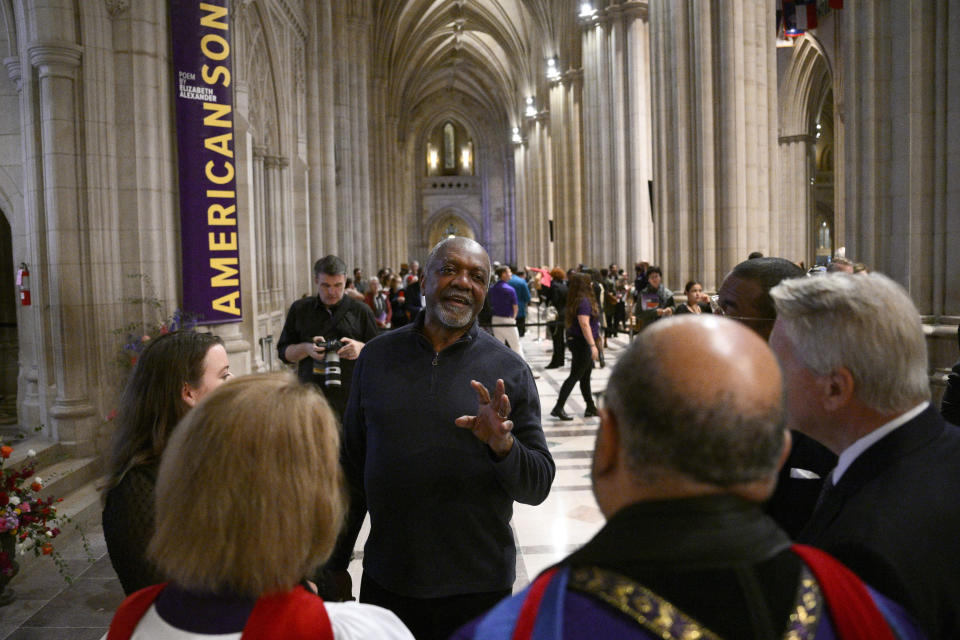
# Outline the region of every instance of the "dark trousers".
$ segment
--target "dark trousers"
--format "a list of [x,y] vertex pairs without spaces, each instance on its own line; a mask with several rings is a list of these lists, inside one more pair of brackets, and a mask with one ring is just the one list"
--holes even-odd
[[383,588],[368,577],[365,571],[362,576],[359,600],[363,603],[374,604],[390,610],[398,616],[418,640],[445,640],[463,625],[489,610],[497,603],[511,594],[511,589],[482,593],[457,595],[437,598],[414,598],[396,594]]
[[563,367],[565,358],[565,330],[562,321],[559,320],[546,323],[552,339],[553,345],[553,351],[551,360],[548,366],[557,367]]
[[615,310],[608,311],[610,312],[605,312],[606,322],[606,335],[610,337],[616,337],[618,332],[615,320]]
[[515,320],[516,320],[516,324],[520,338],[525,335],[525,316],[521,317],[522,316],[517,316]]
[[590,346],[582,336],[573,336],[568,344],[571,351],[571,371],[567,379],[563,382],[559,394],[556,407],[562,410],[574,386],[578,382],[587,409],[594,408],[594,402],[591,392],[591,376],[593,368],[593,363]]

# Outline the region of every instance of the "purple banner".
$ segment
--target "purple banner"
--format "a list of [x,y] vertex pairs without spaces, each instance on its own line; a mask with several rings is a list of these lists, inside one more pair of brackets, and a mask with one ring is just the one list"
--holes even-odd
[[196,315],[201,325],[238,321],[242,319],[237,221],[232,88],[229,0],[171,0],[170,5],[178,156],[182,255],[183,306],[185,311]]

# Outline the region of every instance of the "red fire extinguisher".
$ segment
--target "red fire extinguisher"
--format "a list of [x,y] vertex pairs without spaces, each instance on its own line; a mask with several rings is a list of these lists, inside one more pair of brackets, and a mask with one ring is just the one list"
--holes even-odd
[[30,274],[26,263],[21,263],[17,273],[17,285],[20,291],[20,302],[22,306],[31,306],[31,298],[29,284],[29,278]]

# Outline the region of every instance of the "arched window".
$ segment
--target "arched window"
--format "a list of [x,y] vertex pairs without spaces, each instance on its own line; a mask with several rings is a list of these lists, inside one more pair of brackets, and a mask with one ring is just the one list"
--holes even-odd
[[452,123],[448,122],[443,127],[444,148],[443,161],[445,170],[455,170],[457,167],[457,157],[456,150],[455,129]]

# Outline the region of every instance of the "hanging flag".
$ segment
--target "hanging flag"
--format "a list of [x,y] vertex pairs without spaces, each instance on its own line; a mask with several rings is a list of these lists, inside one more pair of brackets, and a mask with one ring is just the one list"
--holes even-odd
[[805,6],[795,6],[795,16],[794,18],[795,30],[800,33],[804,32],[808,29],[807,20],[808,13]]
[[233,89],[231,85],[232,60],[230,42],[230,0],[171,0],[168,4],[170,10],[173,92],[175,103],[181,230],[183,310],[194,314],[202,325],[242,320],[234,142]]
[[829,7],[833,9],[843,9],[843,0],[829,0]]

